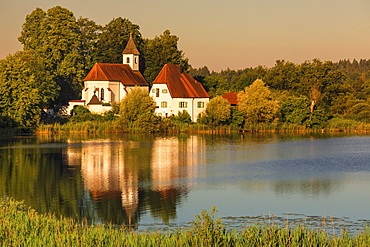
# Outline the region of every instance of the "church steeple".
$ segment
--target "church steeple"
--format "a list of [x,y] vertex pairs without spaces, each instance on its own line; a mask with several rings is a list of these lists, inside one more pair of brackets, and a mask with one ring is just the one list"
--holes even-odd
[[130,36],[126,46],[123,52],[122,51],[123,57],[123,64],[128,64],[133,69],[131,70],[138,71],[139,69],[139,63],[140,53],[137,48],[132,37],[132,33],[130,33]]

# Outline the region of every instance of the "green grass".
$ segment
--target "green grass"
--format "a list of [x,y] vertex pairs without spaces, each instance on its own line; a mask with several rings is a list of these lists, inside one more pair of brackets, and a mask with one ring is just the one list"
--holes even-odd
[[209,211],[203,210],[200,214],[196,215],[191,227],[184,229],[180,229],[169,232],[138,232],[111,225],[89,225],[66,218],[58,218],[50,214],[39,214],[33,210],[24,206],[24,204],[8,198],[0,199],[0,246],[7,246],[370,246],[370,229],[354,235],[344,233],[340,235],[332,235],[320,230],[312,230],[302,225],[292,227],[285,226],[281,227],[272,224],[247,226],[244,230],[237,231],[226,230],[219,218],[215,218],[216,211],[214,207]]

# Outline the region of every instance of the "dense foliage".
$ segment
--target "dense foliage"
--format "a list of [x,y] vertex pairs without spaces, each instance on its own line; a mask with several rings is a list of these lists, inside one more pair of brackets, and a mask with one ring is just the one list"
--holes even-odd
[[[347,124],[349,120],[358,125],[369,122],[370,86],[370,60],[341,60],[336,63],[329,61],[324,62],[318,59],[314,59],[300,64],[296,64],[282,60],[277,60],[274,67],[270,68],[259,66],[255,68],[248,68],[241,70],[224,70],[220,72],[210,72],[207,67],[196,68],[190,68],[189,73],[203,84],[211,96],[220,96],[227,92],[242,93],[258,79],[262,80],[272,93],[268,96],[279,105],[275,118],[281,124],[297,124],[309,128],[320,128],[329,127],[328,123],[334,118],[336,125],[329,124],[331,128],[343,128],[342,122]],[[256,96],[255,104],[240,102],[239,110],[244,112],[244,117],[247,122],[258,119],[257,115],[246,114],[245,108],[257,108],[262,107],[263,103],[261,96]],[[251,96],[256,93],[254,89],[247,92]],[[272,117],[268,117],[265,122],[270,122]],[[239,96],[242,100],[242,95],[248,97],[246,93]],[[264,119],[259,118],[259,122]]]

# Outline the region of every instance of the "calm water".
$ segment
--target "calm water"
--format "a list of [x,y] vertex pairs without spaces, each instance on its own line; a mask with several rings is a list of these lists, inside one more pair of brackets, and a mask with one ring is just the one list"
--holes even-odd
[[235,134],[231,135],[189,135],[167,136],[140,135],[104,136],[97,137],[73,136],[52,137],[48,136],[28,137],[21,137],[0,140],[0,196],[10,196],[25,203],[42,213],[49,212],[78,219],[86,218],[93,223],[138,224],[142,226],[161,223],[171,223],[180,224],[191,221],[201,210],[216,206],[220,217],[232,216],[240,219],[246,216],[276,215],[285,218],[326,216],[339,217],[342,221],[349,220],[353,221],[370,220],[370,136],[308,134],[304,135],[246,134]]

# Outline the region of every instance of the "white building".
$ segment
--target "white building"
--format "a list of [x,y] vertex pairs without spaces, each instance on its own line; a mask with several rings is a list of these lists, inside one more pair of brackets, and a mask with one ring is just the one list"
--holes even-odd
[[168,117],[172,115],[176,115],[184,110],[185,110],[190,114],[192,121],[196,121],[199,113],[205,110],[206,106],[209,101],[209,96],[201,84],[184,71],[182,70],[181,66],[172,64],[166,64],[153,82],[153,85],[150,94],[156,102],[156,114],[163,117]]
[[99,63],[95,64],[84,80],[84,88],[82,91],[82,100],[70,100],[67,112],[69,115],[75,106],[80,105],[87,107],[92,113],[102,113],[111,109],[110,104],[121,101],[127,94],[131,90],[135,87],[139,87],[148,92],[149,92],[149,85],[142,75],[139,70],[139,63],[140,53],[137,49],[131,35],[130,36],[129,40],[123,52],[123,64]]

